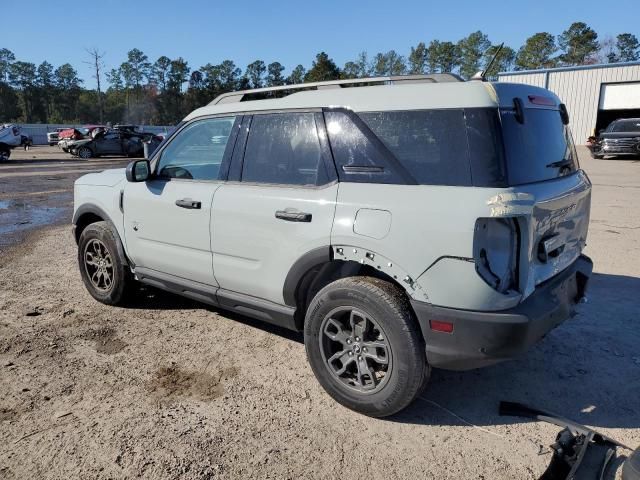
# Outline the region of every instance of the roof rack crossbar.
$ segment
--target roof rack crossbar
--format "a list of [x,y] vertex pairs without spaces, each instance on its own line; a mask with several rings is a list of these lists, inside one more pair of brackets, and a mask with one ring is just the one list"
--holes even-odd
[[429,74],[385,76],[350,79],[346,79],[278,86],[259,88],[247,90],[229,92],[217,96],[209,105],[238,102],[242,101],[245,96],[255,94],[282,91],[297,91],[301,90],[342,88],[345,85],[372,84],[377,84],[388,85],[400,83],[433,83],[454,82],[465,81],[456,74],[448,73],[439,73],[437,74]]

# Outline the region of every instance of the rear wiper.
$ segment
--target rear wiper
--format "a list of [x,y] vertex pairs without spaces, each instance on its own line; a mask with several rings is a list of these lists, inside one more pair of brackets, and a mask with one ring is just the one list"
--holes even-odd
[[561,168],[566,166],[570,166],[574,163],[572,159],[562,159],[562,160],[554,162],[551,163],[546,165],[547,168]]

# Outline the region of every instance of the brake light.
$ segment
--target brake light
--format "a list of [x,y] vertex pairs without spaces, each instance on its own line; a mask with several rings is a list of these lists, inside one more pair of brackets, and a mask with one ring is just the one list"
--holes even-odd
[[512,289],[518,289],[518,256],[520,240],[518,224],[516,218],[506,217],[497,217],[495,218],[481,218],[476,221],[473,250],[476,270],[483,280],[498,292],[504,293]]
[[536,105],[551,106],[555,106],[556,104],[554,100],[552,98],[544,96],[536,95],[529,95],[528,98],[529,102]]

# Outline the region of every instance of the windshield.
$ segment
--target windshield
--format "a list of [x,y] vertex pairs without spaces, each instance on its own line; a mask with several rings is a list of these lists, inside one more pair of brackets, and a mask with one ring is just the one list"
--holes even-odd
[[640,120],[626,120],[622,121],[616,121],[611,124],[607,130],[609,132],[629,132],[640,133]]
[[524,110],[524,123],[517,121],[514,109],[500,109],[506,157],[508,181],[510,185],[518,185],[543,181],[570,174],[579,168],[577,157],[570,130],[562,121],[559,110],[529,108]]

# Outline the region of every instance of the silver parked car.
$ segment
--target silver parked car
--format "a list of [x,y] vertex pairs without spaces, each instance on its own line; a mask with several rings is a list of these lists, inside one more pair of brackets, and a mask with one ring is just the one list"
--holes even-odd
[[432,367],[461,370],[485,366],[520,355],[571,314],[584,293],[593,264],[583,255],[589,220],[591,183],[579,166],[564,107],[552,92],[527,85],[465,81],[447,74],[340,81],[228,93],[190,114],[149,160],[134,160],[127,168],[86,175],[75,182],[74,226],[80,272],[88,291],[106,305],[124,302],[135,280],[303,333],[310,367],[326,391],[341,404],[370,416],[389,416],[410,404],[427,384]]

